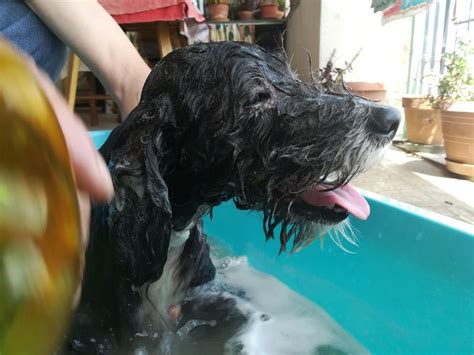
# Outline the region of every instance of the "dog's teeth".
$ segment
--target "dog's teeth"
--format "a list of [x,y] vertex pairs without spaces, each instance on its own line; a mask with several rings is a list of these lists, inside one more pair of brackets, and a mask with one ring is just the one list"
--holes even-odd
[[339,206],[336,206],[334,209],[335,212],[342,213],[346,211],[345,209]]
[[325,206],[330,209],[334,209],[335,205],[336,204],[332,204]]

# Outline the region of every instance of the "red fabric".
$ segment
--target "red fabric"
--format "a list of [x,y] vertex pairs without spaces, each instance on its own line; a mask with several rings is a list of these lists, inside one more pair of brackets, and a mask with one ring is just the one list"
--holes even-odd
[[189,18],[194,19],[198,22],[204,21],[204,17],[198,10],[190,0],[98,0],[101,4],[112,16],[119,24],[136,23],[163,21],[181,21]]

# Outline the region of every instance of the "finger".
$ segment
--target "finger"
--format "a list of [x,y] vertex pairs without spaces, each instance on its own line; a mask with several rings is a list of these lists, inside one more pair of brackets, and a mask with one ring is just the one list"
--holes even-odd
[[88,192],[92,198],[102,201],[109,201],[113,195],[113,186],[109,171],[102,158],[95,148],[82,121],[76,115],[71,112],[64,99],[53,84],[45,74],[38,70],[35,74],[39,83],[50,101],[55,112],[64,135],[71,156],[73,167],[77,182],[78,188]]

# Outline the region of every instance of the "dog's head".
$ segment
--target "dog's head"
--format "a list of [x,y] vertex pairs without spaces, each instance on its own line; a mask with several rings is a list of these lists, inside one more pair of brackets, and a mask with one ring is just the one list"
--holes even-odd
[[110,227],[127,239],[121,253],[142,255],[136,281],[140,283],[161,271],[168,247],[170,230],[183,230],[193,219],[225,200],[234,199],[238,207],[263,211],[266,237],[271,238],[279,225],[282,251],[293,236],[293,248],[305,245],[329,227],[344,221],[351,214],[364,220],[370,212],[367,203],[348,183],[353,177],[368,167],[395,135],[400,119],[397,110],[349,94],[343,90],[331,92],[317,85],[302,83],[290,70],[282,55],[269,52],[255,45],[230,42],[200,44],[176,50],[159,62],[146,82],[139,105],[119,128],[114,131],[102,150],[110,165],[116,190],[116,200],[110,211]]

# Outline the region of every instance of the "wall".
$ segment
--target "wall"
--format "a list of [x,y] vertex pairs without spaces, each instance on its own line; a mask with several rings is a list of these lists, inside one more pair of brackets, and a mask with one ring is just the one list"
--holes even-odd
[[309,71],[308,52],[311,56],[313,64],[313,68],[319,68],[320,28],[320,14],[321,0],[301,0],[300,4],[292,14],[288,22],[287,43],[287,49],[293,70],[294,68],[303,80],[309,80]]
[[[303,48],[308,48],[313,57],[319,58],[313,61],[314,65],[324,66],[334,49],[336,49],[336,65],[343,66],[345,61],[350,61],[361,47],[363,51],[353,65],[353,72],[346,75],[346,81],[357,81],[384,82],[389,92],[389,101],[396,104],[406,88],[411,32],[411,18],[394,21],[382,26],[381,21],[381,14],[374,14],[370,6],[372,0],[301,0],[301,4],[289,21],[288,28],[288,54],[294,58],[292,64],[293,68],[305,79],[307,78],[308,66],[303,57],[306,55]],[[295,43],[291,42],[296,39]]]

